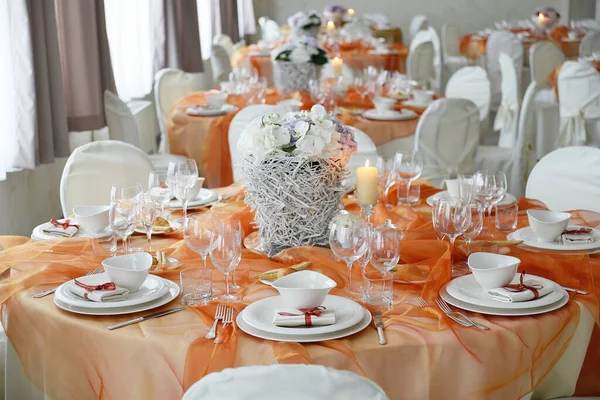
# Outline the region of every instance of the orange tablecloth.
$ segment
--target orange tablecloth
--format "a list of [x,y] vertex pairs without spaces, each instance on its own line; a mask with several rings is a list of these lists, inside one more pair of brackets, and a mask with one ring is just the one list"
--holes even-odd
[[[0,273],[12,268],[12,277],[1,284],[2,322],[29,378],[54,399],[118,398],[175,399],[195,381],[208,373],[229,367],[272,363],[315,363],[363,374],[381,385],[392,399],[408,398],[517,399],[528,393],[543,379],[560,357],[573,336],[579,317],[579,309],[572,301],[560,310],[533,317],[511,318],[467,314],[491,328],[487,331],[461,327],[447,319],[435,305],[421,308],[414,305],[412,295],[421,295],[432,305],[440,287],[450,279],[450,255],[448,242],[436,240],[427,208],[423,203],[415,210],[399,207],[389,211],[377,205],[374,221],[377,225],[388,218],[404,229],[400,267],[394,276],[395,305],[384,314],[388,346],[379,346],[373,326],[348,338],[309,344],[281,343],[254,338],[233,327],[227,328],[225,343],[218,345],[203,339],[212,322],[215,305],[195,308],[114,331],[107,331],[106,326],[138,315],[91,317],[72,314],[58,309],[50,296],[33,300],[32,294],[83,274],[99,265],[107,253],[89,240],[70,239],[36,242],[23,238],[0,237]],[[258,282],[255,274],[305,260],[312,261],[310,269],[324,272],[338,283],[332,294],[344,296],[346,268],[327,248],[290,248],[270,260],[261,254],[246,250],[236,272],[244,301],[234,305],[238,313],[250,302],[276,294],[275,290]],[[517,256],[522,260],[521,269],[550,278],[565,286],[576,287],[594,294],[574,297],[585,304],[597,320],[600,289],[594,285],[594,278],[600,278],[600,263],[596,256],[533,252],[513,247],[500,247],[502,252]],[[181,261],[181,268],[157,274],[177,282],[180,269],[200,265],[199,256],[187,248],[180,232],[153,241],[154,245]],[[592,343],[578,390],[598,390],[598,344]],[[252,214],[239,199],[218,210],[242,221],[247,233],[251,232]],[[575,213],[573,222],[585,220],[591,225],[600,224],[600,214]],[[421,192],[422,200],[437,190],[424,185]],[[347,199],[346,209],[358,213],[358,205]],[[535,203],[521,199],[520,208],[536,207]],[[212,279],[222,285],[222,275],[214,270]],[[136,246],[143,245],[144,237],[136,236],[133,241]],[[526,225],[526,216],[520,216],[519,226]],[[359,273],[355,267],[353,279],[357,281]],[[494,233],[493,237],[502,238],[504,234]],[[463,257],[457,248],[456,258]],[[175,302],[162,308],[175,306]]]

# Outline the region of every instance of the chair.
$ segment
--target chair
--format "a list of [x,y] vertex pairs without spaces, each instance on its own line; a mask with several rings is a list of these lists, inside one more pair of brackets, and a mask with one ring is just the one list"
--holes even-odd
[[584,37],[581,41],[579,47],[579,57],[586,56],[590,56],[591,54],[600,52],[600,31],[589,31]]
[[585,62],[566,61],[562,66],[559,73],[557,81],[559,102],[560,124],[560,130],[556,143],[557,147],[568,146],[579,146],[587,144],[600,144],[600,129],[596,120],[600,118],[600,75],[592,64]]
[[[225,369],[219,372],[207,375],[191,386],[184,395],[182,400],[236,400],[274,398],[284,398],[324,400],[334,399],[355,400],[389,400],[382,388],[372,381],[349,371],[335,369],[317,365],[278,364],[263,366],[251,366]],[[265,395],[265,388],[269,388],[270,395]],[[299,384],[299,382],[306,382],[311,384]]]
[[544,202],[552,210],[575,210],[579,209],[600,212],[600,170],[600,149],[592,147],[584,147],[574,146],[555,150],[541,159],[533,169],[527,182],[526,191],[526,196]]
[[[529,86],[526,91],[520,113],[517,106],[514,123],[515,129],[514,135],[510,146],[486,146],[479,146],[477,151],[476,160],[477,169],[482,169],[494,171],[502,171],[506,173],[508,184],[508,192],[514,195],[518,198],[524,194],[525,186],[529,173],[535,164],[535,152],[534,148],[535,136],[535,113],[534,106],[536,93],[539,85],[534,81]],[[505,62],[512,68],[511,60],[507,57]],[[518,114],[518,123],[516,120]]]
[[506,53],[513,61],[517,77],[517,82],[521,82],[521,73],[523,65],[523,45],[516,35],[508,31],[495,31],[490,35],[486,46],[487,54],[487,70],[491,85],[491,96],[490,109],[496,111],[501,101],[501,84],[502,80],[499,61],[500,53]]
[[500,131],[498,146],[504,148],[512,148],[517,140],[517,121],[519,114],[519,87],[514,66],[510,57],[504,53],[501,53],[499,59],[502,78],[502,99],[496,115],[493,127],[494,131]]
[[416,36],[418,32],[427,29],[429,26],[429,22],[428,18],[424,15],[415,15],[412,19],[410,24],[409,31],[410,36],[411,40]]
[[414,80],[424,87],[433,87],[432,83],[435,79],[434,60],[434,48],[432,42],[422,42],[413,49],[409,51],[407,62],[407,75],[413,80]]
[[441,46],[439,37],[436,31],[431,27],[426,28],[426,29],[419,31],[411,41],[409,48],[409,53],[414,50],[421,44],[427,42],[432,42],[434,53],[433,65],[434,69],[434,77],[430,86],[433,90],[438,91],[441,89],[441,67],[442,63],[441,58]]
[[471,173],[474,169],[474,160],[479,140],[479,111],[477,107],[472,101],[465,99],[448,98],[435,100],[421,116],[416,129],[414,150],[422,152],[424,161],[424,168],[421,178],[428,180],[441,187],[444,180],[460,173]]
[[458,26],[451,24],[445,24],[442,26],[441,37],[441,44],[443,65],[449,76],[458,70],[458,69],[468,65],[468,59],[460,54],[460,42],[461,32]]
[[555,68],[565,60],[564,54],[558,46],[549,41],[540,41],[532,46],[529,51],[529,58],[531,81],[535,81],[543,85]]
[[60,197],[63,215],[70,215],[73,207],[81,205],[108,205],[110,201],[110,194],[112,185],[125,186],[140,183],[144,189],[147,184],[149,174],[153,167],[147,154],[138,148],[123,142],[111,140],[88,143],[75,149],[68,159],[63,170],[60,186]]
[[281,34],[280,27],[278,23],[272,20],[267,17],[263,16],[258,19],[259,25],[261,29],[262,40],[269,42],[271,42],[279,38]]
[[229,80],[229,75],[232,71],[230,57],[225,48],[219,45],[213,45],[210,60],[212,71],[213,82],[217,84],[221,82]]
[[343,26],[342,31],[346,35],[353,39],[353,40],[366,39],[373,37],[373,34],[368,24],[362,21],[358,20],[359,21],[350,22]]
[[228,35],[224,34],[218,34],[220,35],[216,35],[213,39],[213,45],[218,45],[224,48],[227,53],[230,58],[233,52],[233,47],[234,45],[231,39]]

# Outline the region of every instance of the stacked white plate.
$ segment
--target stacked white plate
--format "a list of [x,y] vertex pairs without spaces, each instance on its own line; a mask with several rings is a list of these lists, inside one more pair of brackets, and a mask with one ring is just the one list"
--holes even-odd
[[[213,191],[208,189],[202,188],[198,193],[197,197],[188,201],[188,208],[195,207],[199,207],[205,205],[218,199],[218,194]],[[174,199],[170,201],[170,208],[173,210],[180,210],[184,208],[182,204],[178,199]]]
[[381,112],[375,109],[371,109],[362,113],[363,117],[374,120],[393,121],[406,120],[416,118],[419,116],[414,111],[408,110],[404,110],[398,111],[392,110]]
[[[544,278],[532,275],[526,275],[526,279],[534,279],[540,282],[544,287],[549,286],[553,287],[553,291],[545,296],[537,299],[524,302],[505,303],[493,300],[486,290],[481,287],[476,281],[473,275],[469,274],[452,280],[440,290],[440,296],[450,304],[465,310],[489,315],[510,316],[519,316],[534,315],[553,311],[565,305],[569,299],[567,292],[559,285],[552,281]],[[512,283],[519,283],[520,274],[516,275]]]
[[253,336],[265,339],[284,342],[315,342],[346,337],[361,331],[368,326],[371,321],[371,314],[359,304],[349,299],[328,294],[323,304],[327,310],[335,310],[336,324],[325,326],[297,327],[278,327],[273,324],[275,310],[285,308],[280,296],[269,297],[258,301],[251,304],[238,314],[236,321],[239,328]]
[[[73,280],[68,281],[57,288],[54,298],[54,302],[60,308],[75,313],[89,315],[117,315],[134,313],[148,310],[156,308],[168,303],[173,300],[179,295],[180,289],[176,283],[150,274],[137,292],[129,293],[127,297],[122,301],[110,302],[94,302],[73,294],[68,288],[75,285]],[[97,285],[110,281],[106,273],[86,276],[77,279],[82,283],[92,285]]]
[[[44,233],[43,229],[51,228],[52,226],[51,222],[46,222],[34,228],[34,229],[31,235],[32,239],[37,241],[42,240],[65,238],[61,236]],[[94,233],[86,231],[83,227],[80,226],[79,231],[72,237],[85,238],[101,239],[110,237],[113,233],[111,228],[107,227],[105,231],[98,233]],[[77,219],[75,218],[69,218],[71,224],[78,224]],[[64,222],[66,219],[60,219],[59,222]]]
[[[595,253],[600,251],[600,230],[592,228],[592,242],[588,243],[574,244],[565,244],[561,241],[560,237],[553,242],[545,242],[539,239],[530,227],[525,227],[512,232],[506,237],[510,240],[522,240],[524,241],[523,245],[544,250],[567,252],[571,251]],[[570,225],[566,228],[569,230],[576,230],[582,228],[590,228],[577,225]]]
[[[448,191],[442,191],[430,196],[426,199],[426,203],[431,207],[435,201],[439,199],[449,200],[451,198]],[[496,205],[500,206],[504,205],[513,204],[517,202],[516,197],[510,194],[506,194],[502,200]]]
[[237,110],[239,108],[230,104],[226,104],[219,108],[213,108],[202,106],[196,106],[190,107],[186,109],[186,114],[194,116],[203,116],[205,117],[218,116],[230,113]]

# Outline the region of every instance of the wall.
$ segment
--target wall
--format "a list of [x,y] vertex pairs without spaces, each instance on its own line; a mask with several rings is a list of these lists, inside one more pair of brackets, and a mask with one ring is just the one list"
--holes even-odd
[[[331,3],[337,3],[349,8],[354,8],[358,15],[368,12],[383,13],[388,16],[392,24],[401,27],[406,39],[411,18],[417,14],[427,15],[435,28],[439,30],[444,23],[452,23],[460,26],[463,32],[470,32],[493,26],[494,21],[528,18],[537,7],[548,6],[555,7],[562,16],[562,21],[569,21],[569,0],[417,0],[339,0],[335,1],[303,0],[254,0],[256,18],[264,15],[269,17],[281,24],[285,24],[288,17],[299,10],[307,10],[314,9],[322,11],[325,5]],[[588,0],[570,0],[575,2]]]
[[570,18],[574,20],[587,19],[594,19],[596,12],[596,0],[570,0]]

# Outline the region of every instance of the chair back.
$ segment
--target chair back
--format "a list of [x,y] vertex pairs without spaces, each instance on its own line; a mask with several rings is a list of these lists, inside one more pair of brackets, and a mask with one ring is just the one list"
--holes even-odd
[[411,41],[409,48],[409,53],[414,50],[421,44],[427,42],[431,42],[434,51],[433,62],[434,75],[431,81],[430,88],[439,92],[441,84],[441,45],[439,36],[433,27],[429,27],[419,31]]
[[495,31],[489,36],[486,47],[487,53],[487,70],[491,85],[491,109],[496,111],[501,101],[502,91],[502,78],[499,59],[501,53],[505,53],[512,59],[514,64],[518,82],[520,81],[523,62],[523,47],[522,43],[516,35],[511,32],[502,30],[504,31]]
[[231,37],[225,34],[218,34],[220,35],[216,35],[213,39],[213,45],[218,45],[224,48],[228,55],[231,57],[231,56],[233,52],[233,47],[234,45],[232,41]]
[[430,41],[426,41],[419,44],[413,49],[409,51],[407,62],[407,73],[410,79],[417,81],[423,87],[432,87],[432,81],[435,80],[434,59],[434,49],[433,45]]
[[[140,148],[140,136],[138,130],[138,128],[133,115],[127,104],[123,101],[115,94],[107,90],[104,93],[104,106],[106,121],[109,131],[109,139],[128,143],[136,147]],[[153,149],[143,149],[148,152]]]
[[280,27],[278,23],[272,20],[267,17],[260,17],[258,21],[261,28],[262,41],[263,40],[270,42],[275,40],[279,38],[281,34]]
[[549,209],[558,211],[577,210],[588,210],[596,212],[600,212],[600,162],[600,149],[592,147],[585,147],[573,146],[555,150],[542,158],[533,169],[527,182],[526,191],[526,196],[544,202]]
[[500,130],[498,146],[505,148],[512,148],[515,144],[517,139],[519,108],[519,85],[514,65],[511,58],[504,53],[501,53],[499,58],[502,80],[501,86],[502,92],[502,99],[498,109],[494,123],[494,131]]
[[600,52],[600,31],[589,31],[584,37],[581,41],[579,47],[579,56],[581,57],[586,56],[590,56],[594,53]]
[[212,74],[214,83],[217,84],[221,82],[229,80],[229,75],[232,70],[231,63],[229,55],[223,46],[214,44],[212,47],[210,62],[212,69]]
[[416,129],[415,142],[415,149],[423,154],[424,166],[422,178],[440,184],[445,179],[460,173],[474,172],[474,158],[479,141],[480,132],[479,119],[479,110],[473,102],[466,99],[446,98],[434,101],[421,116]]
[[559,65],[565,60],[564,52],[555,44],[549,41],[540,41],[532,46],[529,51],[530,73],[532,82],[535,81],[541,84],[545,84],[549,76],[554,70]]
[[429,26],[429,21],[426,15],[415,15],[412,19],[410,24],[409,31],[410,36],[411,40],[416,36],[419,31],[427,29]]
[[484,121],[488,117],[490,105],[490,82],[488,78],[487,73],[483,68],[476,66],[468,66],[460,69],[451,76],[446,86],[445,95],[448,98],[458,98],[467,99],[473,102],[478,108],[480,121]]
[[443,58],[454,57],[461,56],[460,49],[460,44],[461,32],[460,28],[456,25],[450,24],[444,24],[442,27],[442,43],[441,43]]
[[140,183],[144,189],[147,184],[149,174],[153,168],[148,155],[138,148],[124,142],[112,140],[107,140],[88,143],[75,149],[68,159],[62,173],[60,188],[60,197],[63,215],[67,216],[71,214],[73,207],[79,206],[106,205],[110,204],[110,192],[113,185],[122,187]]

